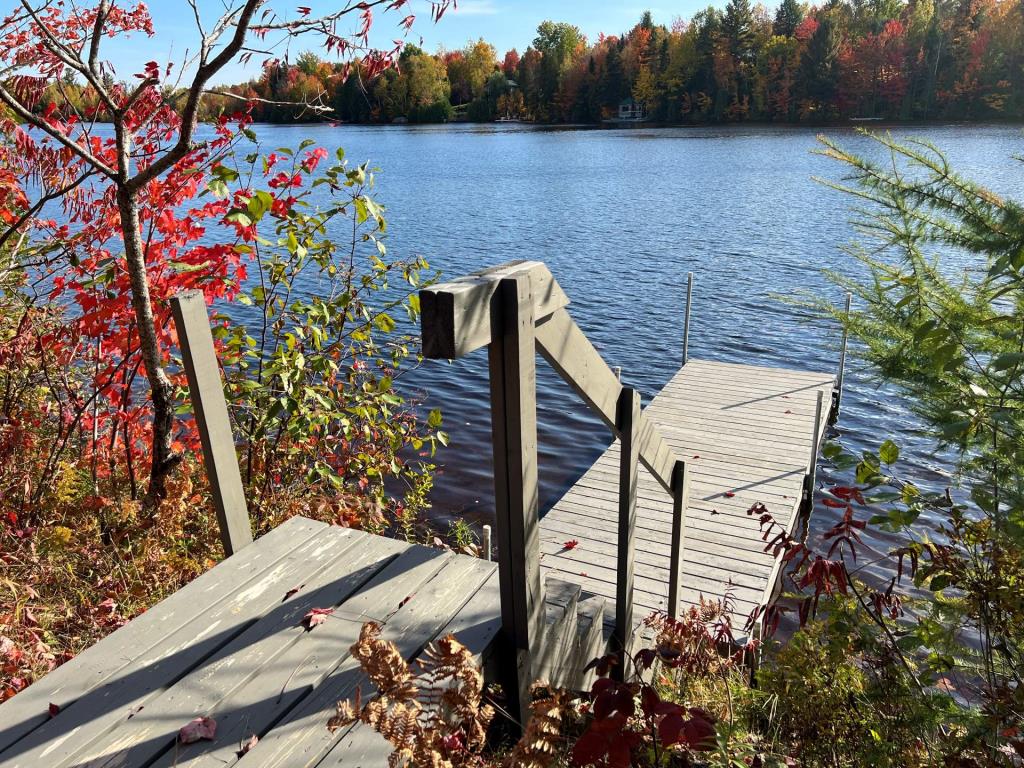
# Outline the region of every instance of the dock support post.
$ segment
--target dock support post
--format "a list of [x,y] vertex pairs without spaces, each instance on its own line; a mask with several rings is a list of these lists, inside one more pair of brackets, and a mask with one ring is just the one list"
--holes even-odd
[[633,629],[633,598],[637,486],[638,482],[638,445],[641,409],[639,393],[633,388],[623,387],[618,398],[616,425],[620,435],[620,461],[618,507],[617,546],[616,608],[614,632],[614,647],[620,654],[620,663],[614,673],[620,679],[624,679],[628,653]]
[[816,469],[821,437],[821,419],[823,407],[823,393],[819,388],[817,392],[814,424],[812,430],[812,442],[810,458],[806,478],[805,499],[806,511],[810,512],[813,508],[816,479]]
[[482,548],[484,552],[484,557],[488,562],[492,561],[492,529],[490,525],[482,525]]
[[507,674],[505,681],[509,711],[524,728],[530,713],[530,690],[533,680],[531,653],[538,647],[543,624],[544,602],[539,564],[539,542],[534,299],[529,276],[521,275],[500,280],[492,305],[492,339],[488,347],[489,355],[499,586],[501,601],[503,661],[500,666]]
[[685,546],[684,535],[689,493],[689,475],[684,462],[680,460],[675,463],[672,476],[673,496],[672,536],[670,544],[670,564],[668,606],[668,615],[674,619],[679,617],[680,597]]
[[230,556],[253,541],[241,476],[210,325],[206,302],[201,290],[188,290],[171,297],[170,301],[189,389],[189,395],[201,440],[204,466],[217,514],[221,539],[226,555]]
[[845,299],[844,322],[836,390],[835,389],[833,400],[830,420],[834,422],[838,418],[843,392],[848,342],[848,325],[851,311],[852,297],[852,293],[847,291]]
[[690,324],[691,307],[693,283],[693,271],[687,273],[687,286],[684,323],[683,353],[682,360],[684,367],[688,360],[688,344]]

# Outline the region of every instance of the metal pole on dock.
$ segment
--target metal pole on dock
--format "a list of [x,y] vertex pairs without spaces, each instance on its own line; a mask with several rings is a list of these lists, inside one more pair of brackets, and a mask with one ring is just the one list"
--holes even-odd
[[808,512],[813,508],[814,493],[816,481],[816,469],[821,437],[821,420],[823,405],[823,392],[819,388],[817,392],[814,424],[812,432],[812,444],[807,476],[806,500]]
[[847,292],[845,300],[844,320],[842,341],[837,382],[837,386],[833,411],[833,418],[837,417],[843,393],[845,370],[845,363],[847,354],[848,338],[849,333],[848,328],[851,310],[852,296],[852,292]]
[[482,546],[485,558],[489,563],[492,559],[492,529],[490,525],[483,525],[482,529],[483,537]]
[[683,356],[683,366],[688,362],[688,345],[690,322],[691,306],[693,283],[693,271],[687,273],[687,286],[685,310],[684,323]]
[[617,381],[621,382],[622,378],[622,366],[614,366],[613,370],[615,374]]

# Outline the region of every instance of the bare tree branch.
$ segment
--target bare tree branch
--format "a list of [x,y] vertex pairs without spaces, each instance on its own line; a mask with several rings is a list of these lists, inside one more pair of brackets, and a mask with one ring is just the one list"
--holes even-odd
[[205,90],[204,93],[226,97],[245,102],[255,102],[275,106],[293,107],[318,113],[330,113],[334,112],[334,108],[324,104],[321,101],[326,92],[322,91],[318,94],[315,101],[308,102],[279,101],[253,96],[246,96],[228,91],[212,90]]

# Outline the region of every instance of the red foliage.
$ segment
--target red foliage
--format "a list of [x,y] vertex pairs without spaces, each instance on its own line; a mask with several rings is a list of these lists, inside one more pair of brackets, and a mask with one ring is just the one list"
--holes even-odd
[[799,42],[807,42],[815,33],[821,24],[812,16],[808,16],[795,27],[794,36]]
[[[680,745],[697,752],[713,748],[715,736],[715,718],[700,708],[688,707],[662,699],[655,687],[638,676],[631,682],[618,682],[607,676],[617,665],[617,657],[609,656],[590,663],[599,676],[590,691],[590,706],[592,717],[587,728],[571,749],[572,766],[600,766],[610,768],[627,768],[633,764],[634,751],[652,734],[657,734],[655,747],[664,750]],[[654,650],[640,652],[634,660],[637,670],[646,671],[658,656]]]

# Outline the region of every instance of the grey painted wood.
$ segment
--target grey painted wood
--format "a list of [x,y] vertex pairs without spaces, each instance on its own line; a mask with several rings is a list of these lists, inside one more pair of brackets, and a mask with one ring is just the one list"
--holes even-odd
[[[260,734],[260,743],[241,760],[247,766],[267,766],[289,764],[292,759],[319,757],[335,742],[324,726],[334,709],[334,702],[343,695],[338,680],[347,680],[354,665],[348,657],[350,643],[337,639],[331,650],[334,655],[328,675],[276,723],[268,733]],[[455,557],[450,553],[426,547],[406,545],[404,550],[329,617],[328,621],[315,629],[311,634],[330,626],[329,632],[355,629],[356,635],[346,635],[354,640],[364,622],[374,620],[386,626],[397,613],[417,602],[426,587]]]
[[506,655],[504,683],[509,693],[509,710],[524,724],[529,714],[529,690],[532,683],[531,652],[542,632],[544,601],[539,567],[538,492],[534,299],[529,275],[520,275],[501,280],[496,294],[497,308],[493,338],[488,348],[489,353],[496,520],[495,529],[501,590],[502,629],[501,644]]
[[[239,629],[262,606],[274,604],[278,590],[291,588],[289,581],[297,575],[296,567],[308,554],[310,542],[327,525],[302,518],[292,518],[258,540],[255,545],[227,559],[112,634],[103,639],[0,706],[0,765],[6,765],[12,754],[50,743],[103,710],[97,702],[110,700],[106,693],[98,690],[103,684],[139,683],[131,665],[142,656],[159,656],[158,647],[171,648],[182,636],[203,639],[197,628],[205,613],[231,614],[236,609],[241,612],[240,621],[231,625]],[[60,714],[51,720],[48,709],[50,702],[60,708]],[[251,594],[244,605],[233,599],[236,593]],[[164,667],[180,669],[185,665],[167,659]],[[217,633],[228,638],[231,628],[220,627]]]
[[[322,684],[317,688],[238,764],[243,768],[297,768],[317,765],[372,766],[386,765],[387,745],[370,730],[361,727],[344,729],[332,734],[325,728],[338,700],[351,698],[358,688],[364,697],[372,695],[374,690],[344,647],[337,650],[346,657]],[[398,590],[382,581],[383,594],[357,595],[353,600],[362,599],[363,605],[354,608],[350,615],[354,617],[372,610],[371,615],[378,613],[382,595],[391,612],[383,624],[382,638],[393,642],[405,659],[416,658],[462,610],[472,596],[494,573],[494,565],[466,556],[445,556],[433,549],[433,561],[443,563],[425,582]],[[409,599],[400,605],[391,601],[391,597],[403,591],[409,593]]]
[[680,461],[676,464],[673,479],[674,485],[671,538],[670,543],[668,613],[672,618],[678,618],[679,612],[682,572],[685,544],[685,532],[686,512],[689,494],[690,477],[684,462]]
[[[312,608],[335,609],[392,561],[407,545],[357,531],[330,527],[317,538],[317,549],[307,560],[308,569],[300,589],[179,680],[111,732],[94,741],[87,751],[75,757],[75,765],[84,768],[123,768],[138,766],[219,766],[228,762],[240,743],[252,734],[260,734],[328,672],[341,642],[349,636],[341,628],[357,633],[359,628],[332,614],[323,625],[309,631],[302,619]],[[217,739],[188,746],[175,745],[178,729],[200,714],[217,720]]]
[[[623,388],[618,379],[565,309],[557,311],[536,326],[537,347],[545,359],[617,436],[617,411],[619,398]],[[638,448],[639,458],[667,492],[671,493],[671,474],[676,457],[652,421],[641,415],[640,434]]]
[[[150,635],[145,642],[150,646],[98,686],[0,756],[2,768],[45,765],[51,766],[80,765],[79,757],[110,730],[153,702],[166,688],[220,652],[262,618],[282,612],[288,591],[359,543],[367,535],[350,529],[334,529],[340,534],[322,538],[331,529],[320,524],[315,535],[295,547],[284,556],[253,577],[231,582],[230,595],[208,602],[203,589],[190,591],[191,603],[178,607],[189,618],[183,621],[165,607],[166,600],[138,618],[149,618]],[[220,570],[228,580],[233,572],[225,567],[235,558],[230,558],[210,572],[215,580]],[[250,549],[261,550],[262,539]],[[213,586],[205,579],[205,588]]]
[[[613,639],[619,651],[625,651],[633,631],[633,602],[635,559],[635,541],[638,470],[638,453],[641,423],[640,394],[628,386],[621,391],[616,422],[621,441],[618,485],[617,524],[617,541],[615,623]],[[624,655],[615,670],[621,680],[625,672],[626,660]]]
[[239,466],[210,326],[206,302],[201,290],[189,290],[170,297],[184,367],[189,385],[189,393],[202,444],[204,464],[219,522],[221,538],[226,554],[230,556],[253,541]]
[[569,300],[544,264],[536,261],[514,261],[420,291],[421,331],[424,357],[436,359],[456,359],[489,344],[494,334],[492,327],[493,300],[501,280],[526,277],[532,286],[534,305],[531,312],[538,321],[567,304]]
[[[679,569],[677,611],[703,598],[720,599],[730,589],[736,601],[733,624],[740,629],[752,609],[770,599],[778,577],[777,561],[765,551],[757,521],[746,514],[753,502],[764,501],[783,526],[795,526],[805,481],[817,392],[830,395],[836,381],[832,375],[691,360],[643,410],[676,455],[685,461],[689,484]],[[605,598],[612,616],[616,600],[617,522],[622,448],[617,440],[541,520],[543,570],[569,580],[576,578],[585,590]],[[668,611],[672,586],[673,500],[647,471],[640,471],[637,486],[637,524],[635,535],[634,623],[653,610]],[[580,541],[579,547],[567,551],[560,545],[571,538]]]

